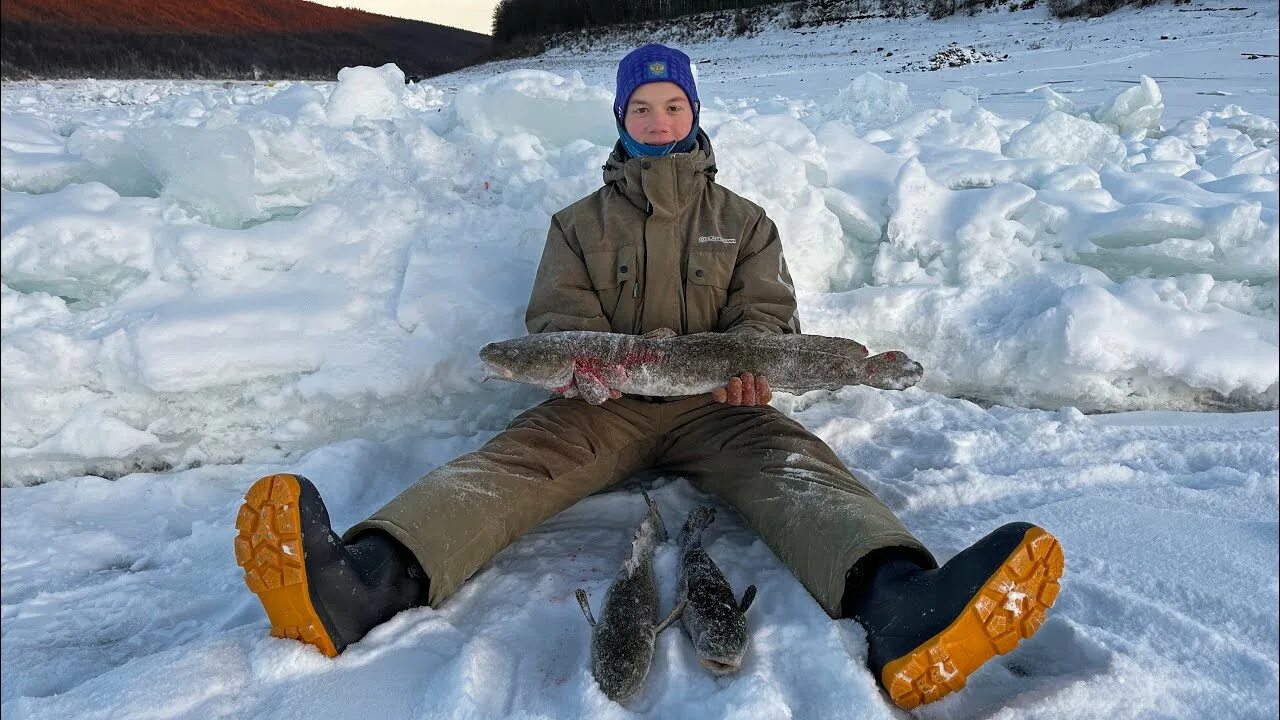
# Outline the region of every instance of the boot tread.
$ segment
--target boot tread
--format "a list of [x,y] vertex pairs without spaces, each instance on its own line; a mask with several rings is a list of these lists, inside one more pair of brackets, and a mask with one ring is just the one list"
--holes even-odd
[[1061,546],[1053,536],[1039,527],[1032,527],[1000,567],[983,585],[955,621],[942,631],[908,653],[885,665],[880,678],[896,706],[906,709],[933,702],[966,686],[968,676],[996,655],[1009,653],[1023,639],[1031,637],[1043,624],[1046,612],[1053,604],[1060,590],[1058,581],[1064,572],[1065,561]]
[[259,597],[269,619],[273,636],[300,640],[314,646],[328,657],[337,657],[338,650],[313,607],[306,574],[300,531],[299,498],[301,490],[297,477],[290,474],[277,474],[260,478],[248,490],[236,521],[238,533],[234,543],[236,562],[244,569],[246,586]]

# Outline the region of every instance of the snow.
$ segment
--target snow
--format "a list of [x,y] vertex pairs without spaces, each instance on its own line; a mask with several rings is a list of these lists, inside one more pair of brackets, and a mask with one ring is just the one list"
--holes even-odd
[[1121,134],[1138,133],[1142,135],[1161,131],[1164,106],[1159,87],[1153,79],[1144,75],[1140,79],[1139,84],[1118,94],[1102,107],[1093,112],[1093,119]]
[[401,99],[405,92],[405,75],[395,64],[388,64],[376,69],[368,67],[347,67],[338,72],[337,83],[325,104],[325,112],[329,123],[337,127],[351,128],[358,119],[370,121],[390,119],[404,114],[407,109]]
[[1045,158],[1062,165],[1086,166],[1096,171],[1106,164],[1118,164],[1128,156],[1125,145],[1116,135],[1103,125],[1056,111],[1051,111],[1014,133],[1002,149],[1007,157],[1025,159]]
[[901,83],[888,80],[873,72],[864,72],[856,77],[848,86],[841,90],[824,110],[824,116],[844,121],[861,131],[882,127],[896,122],[911,112],[912,107],[907,86]]
[[[590,681],[587,625],[572,598],[579,585],[597,598],[629,551],[644,506],[631,487],[586,499],[513,544],[439,608],[406,611],[332,662],[294,642],[273,639],[229,552],[238,502],[251,481],[270,472],[302,472],[318,484],[338,529],[353,525],[431,467],[477,446],[541,396],[533,389],[480,382],[479,346],[523,333],[523,312],[551,213],[595,189],[610,140],[614,47],[488,64],[410,85],[396,66],[344,69],[333,83],[68,82],[6,84],[0,94],[0,407],[4,717],[432,716],[897,717],[864,667],[865,639],[855,622],[831,622],[758,538],[724,505],[706,542],[736,590],[760,586],[743,672],[720,680],[705,673],[677,629],[662,635],[646,689],[626,710],[607,701]],[[703,124],[714,141],[722,184],[763,205],[780,228],[807,332],[856,338],[875,352],[904,349],[927,369],[920,387],[899,393],[860,388],[777,397],[776,405],[821,436],[943,560],[1007,520],[1030,520],[1057,534],[1068,554],[1062,595],[1039,635],[969,679],[968,690],[914,713],[923,717],[1274,717],[1280,685],[1277,554],[1280,223],[1276,63],[1240,55],[1277,52],[1276,5],[1197,2],[1056,24],[1041,9],[926,22],[879,20],[683,46],[698,62]],[[644,478],[670,527],[707,499],[680,477]],[[910,72],[953,41],[1008,60]],[[664,599],[674,594],[676,548],[661,545],[655,564]]]

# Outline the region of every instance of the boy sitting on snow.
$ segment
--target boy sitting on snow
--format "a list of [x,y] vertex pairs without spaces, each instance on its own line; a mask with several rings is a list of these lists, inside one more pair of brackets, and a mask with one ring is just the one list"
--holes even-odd
[[[340,537],[333,531],[317,489],[303,477],[284,474],[262,478],[249,489],[237,523],[236,555],[251,590],[259,595],[276,636],[299,638],[333,657],[403,609],[442,602],[496,553],[544,519],[648,467],[679,475],[733,505],[833,618],[856,618],[867,631],[870,667],[896,704],[909,708],[959,690],[979,666],[1036,631],[1056,596],[1064,558],[1054,537],[1027,522],[1004,525],[939,567],[931,554],[845,466],[825,443],[768,404],[772,395],[766,378],[744,373],[708,396],[635,398],[606,387],[588,395],[608,398],[596,406],[576,397],[574,388],[523,413],[484,446],[437,468]],[[710,141],[698,126],[700,104],[688,56],[663,45],[646,45],[628,54],[619,65],[614,111],[620,139],[604,167],[604,187],[554,215],[526,313],[529,333],[576,330],[639,334],[667,328],[681,332],[799,333],[796,299],[776,227],[759,206],[714,183],[716,165]]]

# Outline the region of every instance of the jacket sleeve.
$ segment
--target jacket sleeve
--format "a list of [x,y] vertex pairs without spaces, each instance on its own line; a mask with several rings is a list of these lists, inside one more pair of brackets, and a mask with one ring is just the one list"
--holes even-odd
[[725,306],[719,313],[718,326],[721,332],[762,332],[783,334],[800,332],[800,327],[794,286],[783,256],[782,246],[776,225],[762,212],[746,234],[745,243],[736,262]]
[[577,244],[563,228],[557,218],[553,217],[544,249],[535,278],[525,317],[526,326],[530,334],[561,331],[580,330],[608,332],[612,327],[605,316]]

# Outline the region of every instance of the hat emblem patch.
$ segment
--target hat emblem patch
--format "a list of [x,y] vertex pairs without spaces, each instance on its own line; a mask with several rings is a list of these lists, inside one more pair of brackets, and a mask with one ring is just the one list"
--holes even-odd
[[647,70],[650,77],[665,77],[667,74],[667,67],[665,62],[659,61],[649,62]]

